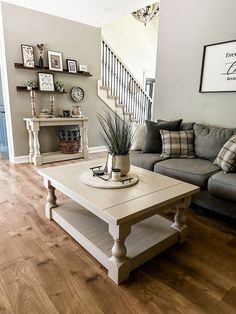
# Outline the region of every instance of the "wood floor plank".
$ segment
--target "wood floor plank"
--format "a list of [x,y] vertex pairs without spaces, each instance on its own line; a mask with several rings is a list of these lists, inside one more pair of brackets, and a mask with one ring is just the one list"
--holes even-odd
[[5,288],[13,306],[15,313],[24,314],[33,314],[31,313],[43,314],[47,313],[50,314],[54,313],[58,313],[47,295],[37,280],[29,266],[26,263],[22,257],[11,262],[5,264],[0,267],[0,271],[2,282]]
[[14,244],[10,239],[9,236],[3,226],[0,229],[0,265],[20,257],[21,256],[19,252]]
[[11,314],[13,313],[13,309],[9,299],[7,296],[7,295],[3,287],[1,281],[0,283],[0,314]]

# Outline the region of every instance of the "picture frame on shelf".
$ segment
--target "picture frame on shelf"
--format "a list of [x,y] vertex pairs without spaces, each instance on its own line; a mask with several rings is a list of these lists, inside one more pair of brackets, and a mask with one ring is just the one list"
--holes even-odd
[[88,70],[88,69],[87,65],[84,65],[80,64],[79,67],[79,71],[87,72]]
[[24,67],[29,68],[35,68],[35,62],[34,51],[34,47],[30,45],[22,44],[21,43],[22,58],[22,62]]
[[54,77],[53,73],[44,73],[40,72],[38,73],[39,85],[39,90],[44,91],[55,91],[54,82]]
[[66,59],[67,69],[69,73],[77,73],[77,61],[75,60],[70,59]]
[[236,92],[236,39],[231,41],[222,42],[206,45],[204,46],[203,51],[202,63],[200,83],[199,92],[203,93],[222,92]]
[[62,54],[61,52],[50,51],[49,49],[48,54],[48,62],[49,70],[58,71],[62,72],[63,71]]

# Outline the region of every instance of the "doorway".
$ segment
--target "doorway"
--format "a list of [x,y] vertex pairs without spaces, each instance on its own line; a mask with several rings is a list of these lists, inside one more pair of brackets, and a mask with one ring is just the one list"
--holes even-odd
[[1,154],[8,158],[9,154],[8,149],[7,134],[6,123],[5,110],[3,96],[2,80],[1,71],[0,72],[0,154]]

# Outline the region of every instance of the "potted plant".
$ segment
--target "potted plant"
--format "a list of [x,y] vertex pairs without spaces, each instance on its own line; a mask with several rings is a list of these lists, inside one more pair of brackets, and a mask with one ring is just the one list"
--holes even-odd
[[123,119],[115,112],[111,111],[111,112],[106,111],[104,116],[100,114],[97,115],[100,124],[102,128],[102,132],[100,134],[102,139],[108,150],[107,170],[109,174],[113,168],[117,168],[121,170],[121,175],[124,176],[129,172],[130,168],[129,151],[131,147],[131,143],[132,135],[131,126],[130,122]]
[[56,91],[63,92],[64,92],[64,84],[62,82],[58,81],[55,82],[55,87]]
[[36,88],[36,84],[35,81],[31,80],[29,80],[26,82],[27,90],[32,90]]

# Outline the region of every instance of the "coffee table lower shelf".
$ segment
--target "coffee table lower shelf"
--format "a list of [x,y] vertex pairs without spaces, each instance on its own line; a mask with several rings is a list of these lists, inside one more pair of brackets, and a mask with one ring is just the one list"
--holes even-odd
[[[104,266],[108,271],[111,262],[110,259],[112,255],[111,251],[114,244],[114,241],[108,230],[108,224],[72,200],[70,200],[57,207],[52,209],[52,219],[55,221],[82,246]],[[132,226],[131,233],[127,238],[125,243],[127,250],[127,256],[129,259],[129,270],[131,271],[161,252],[178,242],[179,236],[179,232],[171,227],[172,222],[158,215],[154,215]]]

